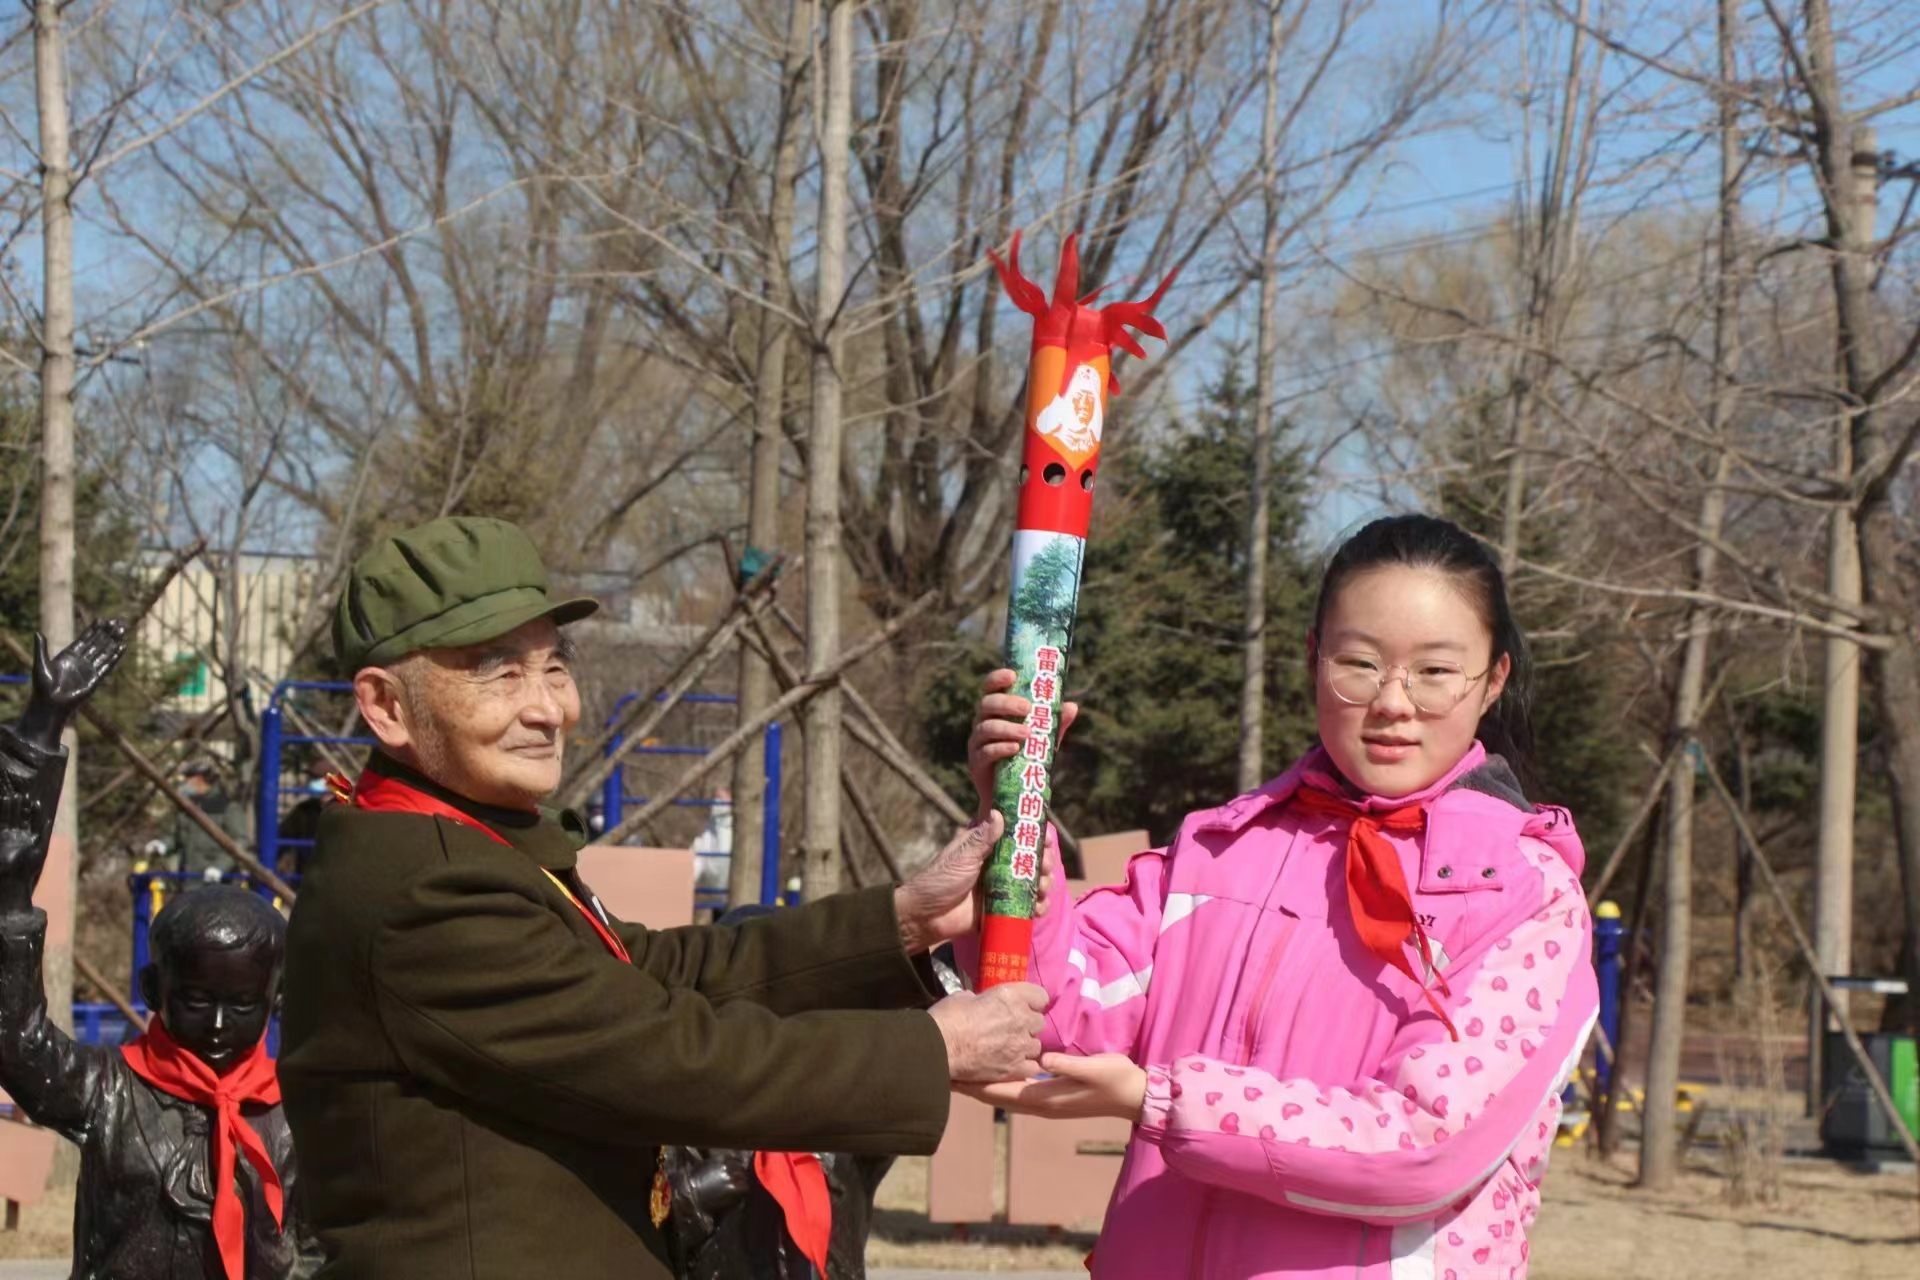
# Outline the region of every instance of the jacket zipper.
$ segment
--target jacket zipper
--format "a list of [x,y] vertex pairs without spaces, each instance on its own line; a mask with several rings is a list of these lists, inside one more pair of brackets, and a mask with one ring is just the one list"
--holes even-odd
[[[1265,1002],[1281,960],[1290,946],[1298,922],[1288,916],[1290,927],[1270,951],[1262,976],[1257,986],[1238,1065],[1249,1066],[1264,1020]],[[1193,1280],[1205,1280],[1203,1265],[1206,1236],[1214,1205],[1213,1192],[1203,1191],[1203,1203],[1196,1221],[1196,1228],[1191,1251],[1190,1274]]]
[[1298,922],[1289,916],[1289,926],[1285,934],[1270,951],[1264,971],[1255,992],[1253,1003],[1248,1015],[1247,1034],[1244,1039],[1241,1066],[1249,1065],[1263,1029],[1266,1013],[1266,1001],[1281,961],[1290,947],[1292,939],[1298,927]]

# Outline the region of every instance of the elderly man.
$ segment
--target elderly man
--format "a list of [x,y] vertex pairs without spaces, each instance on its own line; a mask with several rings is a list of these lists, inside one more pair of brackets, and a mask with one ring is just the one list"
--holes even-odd
[[530,1277],[668,1277],[672,1226],[660,1144],[870,1153],[930,1152],[944,1130],[950,1083],[1033,1075],[1044,995],[1027,985],[934,1001],[918,952],[974,927],[972,888],[998,826],[966,829],[911,884],[833,897],[744,925],[651,932],[611,919],[575,871],[579,820],[538,807],[558,786],[565,740],[581,713],[563,626],[594,611],[592,600],[550,600],[541,559],[523,532],[503,521],[449,517],[382,541],[356,564],[338,604],[333,637],[363,718],[380,745],[348,802],[326,813],[289,928],[281,1080],[317,1230],[335,1280],[525,1280]]

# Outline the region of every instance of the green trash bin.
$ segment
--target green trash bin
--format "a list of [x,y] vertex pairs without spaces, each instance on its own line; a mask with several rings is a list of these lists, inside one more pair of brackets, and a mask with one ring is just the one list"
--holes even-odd
[[1920,1058],[1915,1039],[1911,1037],[1896,1037],[1892,1047],[1890,1089],[1899,1112],[1909,1133],[1920,1139]]
[[[1824,1147],[1832,1154],[1849,1159],[1877,1158],[1888,1155],[1905,1156],[1906,1149],[1840,1032],[1829,1032],[1825,1038],[1823,1058],[1825,1095],[1819,1130]],[[1860,1038],[1874,1067],[1885,1081],[1908,1132],[1920,1138],[1920,1070],[1914,1037],[1889,1033],[1863,1033]]]

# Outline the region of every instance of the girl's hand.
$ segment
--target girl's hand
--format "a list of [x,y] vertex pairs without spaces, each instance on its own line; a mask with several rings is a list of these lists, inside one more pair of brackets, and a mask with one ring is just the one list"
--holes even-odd
[[1040,1066],[1051,1078],[993,1084],[956,1086],[957,1091],[1006,1110],[1051,1119],[1113,1117],[1137,1124],[1143,1108],[1148,1073],[1124,1054],[1110,1053],[1084,1057],[1053,1053],[1041,1056]]
[[[999,762],[1017,755],[1030,733],[1024,721],[1033,706],[1030,699],[1010,692],[1016,680],[1016,672],[1003,668],[991,672],[983,682],[983,696],[977,705],[974,726],[968,745],[968,768],[980,802],[979,814],[983,815],[993,808],[994,773]],[[1055,750],[1078,715],[1077,703],[1061,703]]]

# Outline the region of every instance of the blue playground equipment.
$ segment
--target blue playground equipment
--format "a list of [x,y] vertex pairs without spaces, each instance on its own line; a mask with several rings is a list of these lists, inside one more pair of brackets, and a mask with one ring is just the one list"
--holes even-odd
[[[771,905],[780,901],[779,857],[780,801],[779,791],[782,774],[782,727],[776,722],[768,726],[764,734],[765,790],[760,902]],[[646,797],[631,795],[625,789],[626,765],[617,766],[602,787],[603,830],[610,830],[622,820],[626,806],[646,803]],[[647,743],[636,747],[631,754],[700,756],[706,754],[706,747]],[[696,889],[696,906],[725,910],[730,904],[723,890]],[[680,702],[696,704],[736,704],[734,696],[695,693],[681,696]],[[626,707],[638,699],[639,695],[631,692],[617,701],[605,724],[610,728]],[[676,806],[714,808],[726,803],[712,799],[681,798],[671,802]],[[606,753],[610,755],[624,742],[624,735],[614,735],[607,744]]]
[[[1614,1053],[1619,1052],[1621,952],[1625,928],[1618,906],[1610,902],[1597,903],[1594,910],[1594,959],[1597,972],[1599,1004],[1598,1017],[1599,1025]],[[1609,1089],[1613,1065],[1610,1054],[1596,1050],[1595,1070],[1597,1083],[1603,1093]]]
[[[372,737],[290,734],[285,723],[285,703],[289,695],[302,691],[346,693],[353,687],[347,682],[289,680],[276,686],[261,719],[261,770],[256,805],[256,832],[262,862],[275,868],[284,850],[304,850],[313,844],[312,838],[284,836],[282,807],[289,798],[307,798],[316,794],[310,787],[285,785],[284,751],[289,746],[334,745],[369,748],[375,744]],[[761,902],[774,903],[779,900],[779,850],[782,728],[775,722],[765,730],[766,791]],[[603,831],[617,826],[627,806],[645,802],[645,797],[629,794],[626,789],[627,764],[618,765],[602,788]],[[701,745],[648,742],[634,748],[628,755],[701,756],[708,750]],[[727,695],[689,693],[678,700],[688,705],[733,704],[737,699]],[[724,891],[708,890],[696,894],[696,905],[724,909],[728,904]],[[610,728],[640,694],[630,693],[618,700],[604,723]],[[674,805],[711,809],[725,802],[710,799],[680,798]],[[616,734],[604,748],[610,756],[625,739]]]

